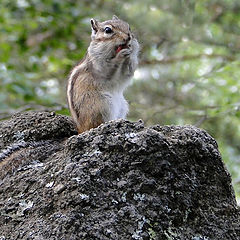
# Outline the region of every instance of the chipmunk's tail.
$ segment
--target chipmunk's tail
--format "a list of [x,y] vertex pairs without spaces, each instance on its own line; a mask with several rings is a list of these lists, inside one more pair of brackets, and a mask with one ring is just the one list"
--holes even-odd
[[[18,170],[19,167],[23,165],[28,164],[28,165],[32,162],[33,166],[34,164],[36,165],[42,162],[48,156],[57,151],[61,149],[61,144],[56,144],[56,140],[43,140],[39,141],[29,141],[31,142],[20,141],[12,144],[5,149],[0,152],[0,179],[10,173],[13,173]],[[34,153],[34,163],[32,159],[32,157]]]

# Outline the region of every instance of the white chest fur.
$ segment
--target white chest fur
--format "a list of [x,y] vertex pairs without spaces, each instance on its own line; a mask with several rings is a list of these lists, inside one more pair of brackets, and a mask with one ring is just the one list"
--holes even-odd
[[124,97],[122,92],[117,92],[117,91],[115,92],[106,92],[105,95],[107,98],[109,103],[110,117],[109,115],[110,119],[108,120],[114,120],[122,118],[125,118],[128,112],[128,104]]

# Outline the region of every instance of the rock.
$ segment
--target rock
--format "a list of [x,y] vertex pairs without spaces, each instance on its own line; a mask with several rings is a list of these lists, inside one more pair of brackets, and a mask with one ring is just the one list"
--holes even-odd
[[[184,239],[199,240],[222,239],[240,239],[240,212],[237,206],[231,182],[231,178],[223,163],[217,147],[216,141],[204,131],[192,126],[162,126],[144,127],[143,121],[133,122],[122,120],[109,122],[78,136],[70,118],[45,112],[28,112],[14,116],[9,120],[0,123],[0,127],[2,160],[0,155],[2,165],[0,185],[0,239],[41,239],[45,240],[66,239],[74,240],[79,239],[127,239]],[[16,159],[17,163],[10,168],[6,166]],[[9,146],[15,150],[2,154]]]
[[0,145],[0,149],[2,149],[10,144],[14,142],[24,141],[28,141],[51,140],[62,139],[66,137],[69,137],[76,133],[75,128],[70,118],[61,115],[57,115],[53,112],[34,112],[30,111],[23,114],[19,113],[13,115],[11,119],[7,121],[0,122],[0,138],[1,140]]

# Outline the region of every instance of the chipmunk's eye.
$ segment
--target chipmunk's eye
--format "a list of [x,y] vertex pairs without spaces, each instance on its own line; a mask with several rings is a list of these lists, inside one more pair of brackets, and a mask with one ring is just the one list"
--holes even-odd
[[105,33],[109,34],[113,32],[111,28],[109,27],[107,27],[104,29]]

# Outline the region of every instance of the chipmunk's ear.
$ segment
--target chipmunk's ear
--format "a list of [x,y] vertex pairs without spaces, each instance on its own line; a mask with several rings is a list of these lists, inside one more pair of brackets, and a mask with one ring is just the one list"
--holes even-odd
[[92,18],[90,21],[91,22],[92,34],[91,33],[92,40],[94,38],[97,32],[99,27],[98,26],[98,21]]
[[112,20],[119,20],[119,18],[115,15],[113,15]]

